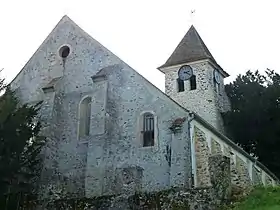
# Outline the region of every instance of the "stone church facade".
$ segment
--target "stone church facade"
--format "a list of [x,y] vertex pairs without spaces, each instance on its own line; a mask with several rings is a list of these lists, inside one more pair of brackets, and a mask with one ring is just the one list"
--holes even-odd
[[[77,196],[84,196],[88,197],[123,193],[132,194],[137,191],[157,191],[174,187],[188,188],[210,186],[208,158],[213,155],[220,154],[230,157],[232,182],[238,185],[249,185],[253,183],[275,184],[279,181],[268,169],[245,152],[224,135],[221,113],[230,109],[229,101],[224,90],[223,78],[229,76],[217,63],[193,26],[189,30],[168,60],[158,69],[165,74],[165,94],[85,32],[65,15],[20,72],[10,84],[22,102],[35,103],[43,100],[40,116],[43,123],[42,134],[47,137],[47,144],[43,151],[44,167],[41,177],[41,186],[44,192],[51,188],[62,188],[67,193]],[[191,71],[191,77],[184,80],[179,78],[178,70],[185,66]],[[187,70],[182,73],[183,77]]]

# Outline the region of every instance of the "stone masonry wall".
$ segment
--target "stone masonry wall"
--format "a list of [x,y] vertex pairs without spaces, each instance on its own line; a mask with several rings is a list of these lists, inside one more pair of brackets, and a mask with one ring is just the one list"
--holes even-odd
[[210,154],[210,153],[207,142],[206,143],[206,138],[204,133],[196,127],[194,127],[194,131],[195,137],[194,136],[195,148],[195,152],[196,150],[195,156],[196,160],[197,178],[197,187],[203,187],[210,186],[210,174],[208,161]]
[[[173,185],[189,186],[191,178],[191,168],[189,130],[186,122],[181,133],[172,137],[172,133],[169,128],[175,119],[184,117],[188,118],[188,112],[179,106],[111,52],[87,34],[68,18],[64,17],[39,48],[11,84],[12,88],[17,90],[22,102],[32,102],[40,100],[44,101],[42,117],[46,119],[50,125],[45,133],[48,139],[48,147],[44,150],[45,162],[42,177],[42,189],[52,189],[58,191],[62,191],[69,196],[82,197],[88,197],[114,194],[123,192],[126,185],[132,185],[135,190],[139,188],[145,191],[152,191],[165,189]],[[156,122],[155,129],[155,147],[143,147],[141,136],[141,115],[145,112],[154,113]],[[91,109],[90,132],[89,136],[80,138],[78,134],[79,112],[79,104],[84,97],[92,97]],[[70,52],[67,58],[62,59],[59,55],[60,46],[69,46]],[[47,93],[42,90],[51,84],[53,93]],[[171,148],[171,165],[166,157],[169,153],[166,148]],[[130,183],[130,175],[138,178],[137,183]],[[129,175],[125,180],[119,176],[126,171]],[[55,180],[52,184],[49,180]],[[132,168],[137,170],[132,172]]]
[[185,81],[185,91],[181,92],[178,92],[177,82],[179,66],[170,67],[165,70],[165,91],[167,95],[168,95],[177,102],[184,107],[196,113],[217,129],[223,131],[222,117],[220,113],[228,110],[230,106],[229,101],[226,95],[224,88],[224,83],[222,78],[221,85],[221,89],[220,93],[216,93],[214,89],[213,74],[214,68],[206,61],[202,61],[194,63],[187,64],[192,67],[193,71],[196,76],[197,89],[194,90],[190,90],[189,80]]
[[221,145],[217,142],[213,140],[215,139],[211,139],[211,145],[212,143],[211,148],[211,153],[214,154],[222,154]]
[[97,210],[101,209],[114,210],[144,210],[142,209],[153,210],[161,209],[168,210],[180,209],[191,210],[216,210],[219,205],[227,202],[231,191],[230,174],[230,163],[229,158],[221,155],[216,155],[209,158],[210,172],[210,178],[212,186],[214,187],[189,189],[176,187],[154,192],[137,192],[131,195],[128,195],[124,193],[120,195],[102,196],[84,199],[59,199],[52,201],[43,201],[36,209],[46,209],[50,210],[63,209],[67,210],[74,209],[93,209]]
[[[209,182],[204,180],[209,180],[209,171],[211,167],[210,162],[206,160],[206,159],[215,155],[220,154],[225,156],[229,158],[230,164],[230,177],[233,190],[244,191],[244,189],[249,189],[253,184],[274,185],[278,180],[271,177],[266,170],[255,166],[256,164],[255,160],[252,160],[242,154],[240,150],[235,149],[229,145],[223,140],[201,124],[195,120],[191,121],[191,126],[194,130],[193,141],[195,145],[195,151],[193,151],[194,155],[191,156],[196,160],[193,160],[194,165],[196,172],[195,174],[196,186],[197,187],[209,186]],[[211,149],[207,146],[211,144]]]
[[236,165],[238,172],[238,173],[240,176],[240,180],[242,184],[245,188],[251,185],[251,182],[249,174],[248,167],[247,163],[243,161],[240,157],[237,156],[236,159]]
[[[169,128],[174,120],[178,118],[187,116],[187,112],[176,105],[161,92],[153,87],[132,69],[125,65],[115,65],[101,70],[98,74],[105,75],[108,84],[105,127],[106,131],[102,140],[93,138],[88,141],[89,146],[87,164],[88,172],[86,180],[87,186],[86,191],[87,197],[98,196],[104,194],[108,195],[112,194],[119,193],[120,187],[114,187],[113,179],[114,181],[115,171],[121,168],[136,166],[142,168],[142,175],[140,181],[140,188],[145,191],[166,189],[170,186],[189,186],[189,180],[191,176],[190,151],[190,141],[187,141],[188,137],[188,127],[187,120],[182,126],[182,132],[173,135]],[[155,141],[155,146],[151,147],[143,147],[141,137],[141,113],[148,112],[154,113],[156,122]],[[96,153],[104,150],[104,155],[100,158],[98,166],[96,164]],[[169,153],[166,148],[171,148],[171,163],[169,163],[167,157]],[[96,178],[96,166],[100,179]],[[103,144],[102,149],[95,150],[101,144]],[[95,134],[95,129],[91,131]],[[97,191],[96,187],[101,190]]]
[[[231,180],[232,185],[236,188],[241,189],[243,188],[244,184],[242,181],[242,176],[240,172],[242,172],[240,169],[239,172],[236,163],[236,157],[232,151],[232,150],[229,146],[225,145],[223,149],[224,151],[224,155],[230,158],[230,162]],[[214,141],[216,142],[215,139]],[[247,173],[246,174],[247,176]]]
[[253,166],[252,172],[252,176],[253,184],[258,185],[262,183],[262,180],[260,170],[258,170],[254,167]]
[[[65,210],[76,209],[111,210],[155,210],[159,209],[170,210],[178,209],[193,210],[216,210],[218,204],[220,203],[215,196],[214,188],[188,189],[180,189],[174,188],[172,189],[155,192],[145,193],[137,193],[133,195],[129,196],[122,195],[104,196],[85,199],[72,199],[58,200],[49,202],[45,202],[44,204],[37,205],[36,210],[48,209],[49,210],[59,210],[63,209]],[[28,210],[32,209],[32,207],[26,208],[24,209]]]
[[215,194],[217,200],[221,202],[226,201],[230,198],[231,194],[231,179],[230,162],[230,158],[227,157],[222,155],[214,155],[210,157],[209,158],[208,162],[209,164],[210,178],[212,186],[213,186]]
[[[35,53],[15,79],[11,82],[11,87],[17,91],[21,101],[30,103],[44,100],[41,116],[45,124],[43,130],[48,140],[47,146],[44,151],[45,159],[42,175],[42,189],[48,192],[49,188],[62,192],[69,197],[78,197],[109,196],[122,193],[130,195],[137,191],[160,191],[174,186],[188,188],[191,184],[191,144],[189,124],[189,112],[182,108],[107,49],[89,36],[67,17],[64,17]],[[207,62],[191,64],[197,76],[197,90],[178,93],[176,87],[177,69],[166,74],[166,93],[183,106],[198,113],[216,128],[222,129],[220,111],[228,108],[223,90],[220,96],[213,89],[213,67]],[[198,185],[203,186],[211,186],[209,159],[212,145],[215,153],[221,152],[225,155],[225,144],[205,128],[196,126],[194,138],[196,165]],[[155,118],[155,145],[151,147],[143,147],[141,136],[141,115],[146,112],[153,113]],[[81,100],[90,96],[92,100],[91,107],[90,131],[88,136],[79,139],[79,107]],[[173,134],[169,128],[176,119],[185,117],[186,121],[182,126],[181,133]],[[235,154],[231,163],[237,166],[236,172],[244,176],[248,174],[245,169],[246,163],[239,163],[236,159],[238,152],[232,150]],[[71,51],[66,59],[59,56],[60,47],[68,45]],[[269,179],[264,176],[264,181],[270,183]],[[52,91],[45,91],[47,87],[51,87]]]

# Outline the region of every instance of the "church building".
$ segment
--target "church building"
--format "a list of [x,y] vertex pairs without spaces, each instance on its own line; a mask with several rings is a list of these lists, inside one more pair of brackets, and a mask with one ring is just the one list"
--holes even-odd
[[43,151],[44,167],[41,176],[41,184],[42,192],[48,195],[48,190],[61,189],[71,195],[88,197],[123,193],[132,194],[137,191],[156,191],[176,187],[203,187],[211,185],[208,158],[214,154],[222,154],[229,157],[231,161],[232,182],[238,185],[245,185],[251,183],[275,184],[278,180],[270,171],[225,136],[221,113],[230,110],[230,104],[224,88],[224,79],[230,75],[219,65],[205,45],[194,26],[192,26],[168,59],[158,70],[165,74],[165,94],[157,88],[123,61],[86,33],[65,15],[10,84],[22,102],[32,104],[43,101],[40,116],[43,125],[42,134],[47,137],[47,143]]

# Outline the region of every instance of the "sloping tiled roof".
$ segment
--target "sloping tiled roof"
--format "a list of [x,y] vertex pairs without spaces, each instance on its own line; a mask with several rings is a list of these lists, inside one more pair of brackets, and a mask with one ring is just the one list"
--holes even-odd
[[217,63],[205,44],[198,33],[193,25],[192,25],[188,31],[174,51],[168,59],[165,64],[159,67],[160,68],[176,65],[189,62],[197,61],[205,59],[209,59],[220,68],[223,72],[224,74],[228,76],[228,75],[229,74],[224,71],[222,69]]

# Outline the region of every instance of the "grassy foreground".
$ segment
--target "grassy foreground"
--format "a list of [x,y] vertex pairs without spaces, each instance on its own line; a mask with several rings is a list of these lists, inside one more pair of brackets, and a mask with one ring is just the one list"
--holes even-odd
[[249,196],[233,204],[233,206],[225,209],[229,210],[280,210],[280,187],[265,187],[267,188],[261,187],[257,187],[251,192]]

